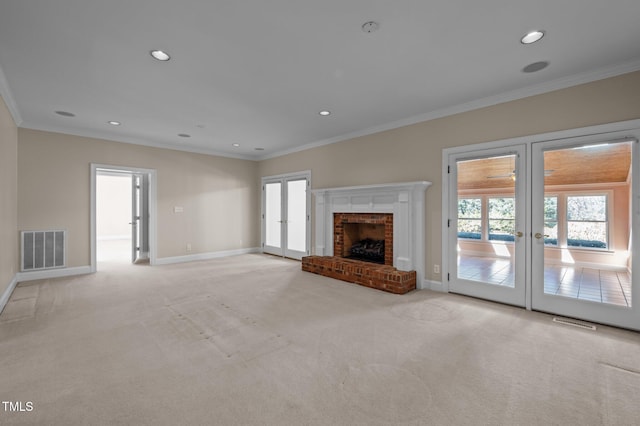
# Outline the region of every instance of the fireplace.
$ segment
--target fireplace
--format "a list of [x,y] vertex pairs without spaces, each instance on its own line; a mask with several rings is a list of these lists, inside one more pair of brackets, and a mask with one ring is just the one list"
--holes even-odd
[[393,214],[385,213],[334,213],[334,255],[341,257],[381,264],[393,266]]
[[[416,288],[424,288],[425,204],[425,192],[431,182],[413,182],[321,189],[312,190],[315,197],[315,227],[314,236],[315,244],[314,255],[302,258],[302,270],[394,293],[403,294]],[[379,264],[366,260],[350,258],[358,241],[363,251],[384,252],[384,260],[379,259]],[[380,241],[384,241],[382,250]]]

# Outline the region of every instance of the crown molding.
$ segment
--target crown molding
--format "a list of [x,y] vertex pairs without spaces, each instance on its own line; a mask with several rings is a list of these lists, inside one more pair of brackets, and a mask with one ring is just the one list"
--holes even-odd
[[40,126],[27,122],[22,124],[21,128],[26,129],[56,133],[89,138],[98,139],[111,142],[116,142],[142,146],[153,148],[164,149],[214,156],[244,160],[257,161],[258,157],[236,154],[231,154],[209,149],[186,145],[176,144],[169,144],[161,142],[152,142],[145,140],[123,136],[116,139],[113,134],[85,129],[74,129],[70,130],[66,128],[55,126]]
[[577,74],[543,83],[528,86],[441,109],[357,131],[288,149],[283,150],[259,157],[258,160],[265,160],[315,148],[381,132],[449,116],[499,104],[542,94],[633,72],[640,70],[640,60],[636,60]]
[[5,76],[1,66],[0,67],[0,95],[3,99],[9,111],[13,118],[15,124],[18,128],[23,122],[20,113]]

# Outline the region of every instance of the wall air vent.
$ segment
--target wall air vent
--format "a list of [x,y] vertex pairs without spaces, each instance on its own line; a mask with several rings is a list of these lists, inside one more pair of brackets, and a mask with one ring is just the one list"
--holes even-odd
[[44,231],[21,231],[21,242],[22,246],[21,257],[21,271],[25,272],[39,270],[65,267],[66,261],[66,231],[62,230],[48,230]]

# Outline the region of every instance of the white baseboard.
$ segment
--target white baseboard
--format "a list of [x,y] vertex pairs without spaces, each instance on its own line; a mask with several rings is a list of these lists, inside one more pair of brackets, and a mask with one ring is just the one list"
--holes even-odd
[[34,280],[55,278],[78,275],[90,274],[92,271],[90,266],[84,266],[80,267],[64,268],[22,272],[17,273],[17,282],[31,281]]
[[17,276],[14,276],[12,280],[2,295],[0,299],[0,312],[1,314],[15,288],[18,282]]
[[430,289],[430,290],[442,292],[446,292],[446,291],[442,282],[438,281],[428,280],[424,279],[426,280],[423,280],[423,285],[422,289]]
[[157,258],[154,263],[156,265],[161,265],[199,261],[245,254],[257,253],[261,252],[261,248],[255,247],[253,248],[249,248],[232,250],[215,252],[203,253],[181,256]]

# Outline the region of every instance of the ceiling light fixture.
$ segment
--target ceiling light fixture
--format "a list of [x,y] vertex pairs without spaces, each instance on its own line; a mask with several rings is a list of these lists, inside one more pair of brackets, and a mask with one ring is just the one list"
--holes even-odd
[[61,116],[68,117],[75,117],[75,114],[71,113],[72,112],[62,111],[55,111],[55,113]]
[[121,125],[121,122],[115,121],[108,121],[108,124],[110,124],[114,126],[118,126]]
[[541,61],[533,63],[532,63],[526,66],[522,69],[522,72],[527,73],[533,73],[541,70],[545,68],[549,65],[549,62],[545,61]]
[[324,116],[328,116],[332,113],[331,112],[327,110],[323,110],[319,112],[319,115]]
[[536,42],[543,38],[545,34],[545,32],[540,30],[536,30],[528,33],[521,38],[521,43],[526,45],[527,44],[531,44]]
[[165,52],[161,50],[152,50],[151,52],[150,50],[150,55],[157,60],[162,61],[166,61],[170,60],[170,55]]
[[233,143],[232,146],[236,147],[240,147],[240,144],[236,143]]

